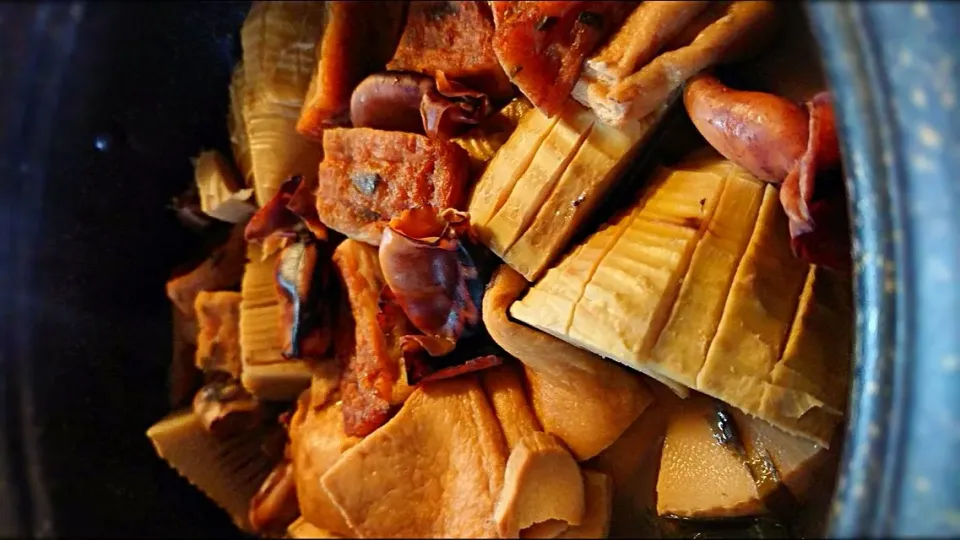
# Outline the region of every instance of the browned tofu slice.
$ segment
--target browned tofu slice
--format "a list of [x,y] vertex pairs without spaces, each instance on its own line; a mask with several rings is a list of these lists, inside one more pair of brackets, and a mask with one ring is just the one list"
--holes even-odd
[[393,419],[350,449],[319,480],[353,530],[363,537],[497,537],[497,532],[493,519],[495,503],[503,485],[507,452],[497,421],[476,378],[465,376],[426,384],[416,390]]

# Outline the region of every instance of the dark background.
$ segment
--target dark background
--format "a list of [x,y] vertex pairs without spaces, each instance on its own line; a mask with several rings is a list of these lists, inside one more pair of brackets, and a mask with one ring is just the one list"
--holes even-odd
[[[64,3],[42,6],[26,3],[0,5],[0,76],[4,89],[0,103],[2,218],[10,230],[0,237],[1,266],[4,344],[0,365],[0,536],[20,534],[87,536],[237,536],[227,516],[157,458],[144,430],[169,412],[166,383],[171,353],[170,307],[163,290],[171,269],[189,255],[196,241],[165,207],[173,195],[193,181],[190,157],[211,146],[229,152],[226,130],[228,76],[240,52],[238,32],[249,3],[93,2],[82,6]],[[16,78],[18,66],[40,76]],[[105,152],[95,147],[97,138],[106,143]]]

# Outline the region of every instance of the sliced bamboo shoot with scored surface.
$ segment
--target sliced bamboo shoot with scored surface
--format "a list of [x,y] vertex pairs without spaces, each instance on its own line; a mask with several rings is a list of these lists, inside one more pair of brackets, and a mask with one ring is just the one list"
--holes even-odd
[[512,135],[494,156],[478,181],[469,202],[468,210],[471,216],[471,222],[475,228],[486,224],[507,199],[517,180],[529,166],[540,146],[559,119],[559,115],[552,118],[547,117],[534,107],[522,117]]
[[201,420],[190,410],[173,413],[148,429],[147,434],[159,456],[181,475],[228,513],[239,528],[252,532],[247,516],[251,499],[274,467],[276,460],[263,451],[263,441],[280,428],[276,426],[256,430],[226,439],[219,439],[205,429]]
[[810,433],[822,444],[828,444],[835,427],[841,420],[846,407],[850,364],[848,358],[852,348],[852,301],[849,281],[830,271],[819,267],[810,267],[783,356],[771,372],[760,406],[760,414],[766,418],[777,418],[780,427],[791,433]]
[[[716,175],[661,169],[637,205],[621,217],[613,226],[602,229],[546,275],[523,299],[513,305],[510,313],[520,320],[607,357],[615,359],[660,380],[682,394],[683,387],[649,368],[647,361],[649,350],[663,325],[704,224],[710,218],[724,180]],[[587,271],[569,272],[578,267]],[[570,295],[570,289],[574,289],[580,294]]]
[[648,139],[668,108],[664,107],[641,121],[631,122],[620,128],[614,128],[598,122],[594,123],[587,137],[542,205],[532,208],[536,215],[514,243],[501,258],[531,281],[535,281],[555,258],[560,255],[581,224],[594,210],[620,176],[625,166]]
[[[725,177],[724,187],[717,204],[717,208],[692,256],[690,265],[669,318],[650,354],[650,359],[664,375],[688,387],[696,388],[696,378],[706,359],[708,349],[717,329],[735,272],[746,248],[755,224],[764,190],[763,184],[717,155],[714,163],[725,167],[712,169]],[[703,169],[708,170],[715,164],[705,163]]]
[[323,3],[305,2],[254,2],[241,30],[245,82],[243,86],[243,113],[257,202],[261,207],[274,195],[284,181],[293,175],[315,176],[321,152],[319,145],[310,142],[298,135],[295,128],[315,62],[315,45],[323,31],[324,9]]
[[[720,323],[703,367],[697,377],[697,389],[752,414],[759,415],[766,382],[784,349],[809,266],[795,258],[790,249],[786,217],[780,205],[777,189],[766,185],[758,220],[749,245],[737,269]],[[777,426],[777,417],[764,416]]]
[[471,169],[474,175],[482,172],[486,165],[506,142],[517,128],[521,118],[527,114],[532,107],[528,100],[522,96],[513,100],[496,113],[484,120],[477,126],[458,137],[450,140],[466,150],[471,160]]
[[244,185],[249,187],[253,185],[251,157],[247,135],[243,104],[246,93],[245,73],[242,60],[235,67],[232,75],[229,89],[230,99],[230,109],[228,115],[228,130],[230,138],[233,158],[241,174]]
[[738,166],[698,153],[688,161],[658,174],[638,204],[578,247],[509,309],[517,319],[606,357],[614,359],[674,387],[691,388],[720,399],[789,432],[827,447],[845,406],[851,326],[849,282],[835,274],[800,263],[791,252],[786,221],[774,187],[763,185]]
[[266,400],[293,400],[310,385],[312,371],[305,361],[283,358],[283,341],[280,328],[281,308],[275,282],[276,253],[262,261],[260,247],[255,244],[250,244],[241,290],[242,298],[240,306],[240,336],[243,386],[258,398]]
[[529,225],[537,213],[587,136],[596,116],[573,100],[568,100],[560,112],[558,120],[540,146],[526,170],[517,179],[507,198],[486,224],[475,227],[479,237],[497,256],[502,256]]

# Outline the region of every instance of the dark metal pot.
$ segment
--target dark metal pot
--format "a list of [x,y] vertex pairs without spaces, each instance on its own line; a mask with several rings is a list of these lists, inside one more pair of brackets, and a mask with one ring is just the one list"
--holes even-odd
[[[248,3],[98,3],[0,4],[0,315],[0,536],[237,536],[227,517],[156,458],[143,430],[169,410],[163,389],[170,352],[170,311],[162,286],[172,265],[186,257],[192,243],[163,205],[192,179],[189,158],[207,145],[227,151],[225,86],[239,51],[236,36]],[[955,274],[960,264],[960,179],[960,117],[957,63],[960,46],[960,5],[933,3],[823,3],[810,4],[809,13],[837,103],[854,218],[858,334],[849,426],[829,533],[842,536],[960,535],[960,289]]]

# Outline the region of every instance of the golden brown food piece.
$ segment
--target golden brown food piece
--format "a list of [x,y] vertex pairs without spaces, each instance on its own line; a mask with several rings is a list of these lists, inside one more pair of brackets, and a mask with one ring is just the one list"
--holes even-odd
[[241,30],[245,82],[242,103],[246,137],[249,145],[257,204],[261,206],[271,199],[283,182],[294,175],[313,176],[320,157],[320,147],[297,134],[295,127],[310,78],[315,55],[315,46],[323,31],[324,7],[320,2],[254,2]]
[[421,207],[439,211],[448,208],[461,208],[465,195],[469,164],[465,151],[452,142],[431,140],[421,135],[361,128],[346,129],[339,128],[324,131],[324,159],[320,166],[317,194],[317,211],[323,223],[353,239],[379,246],[382,232],[388,221],[408,208]]
[[569,241],[579,230],[581,225],[607,196],[611,188],[620,178],[624,169],[642,148],[662,120],[668,109],[664,106],[640,121],[614,128],[595,121],[588,135],[574,155],[551,191],[538,195],[544,201],[534,209],[535,213],[529,224],[503,256],[503,260],[531,280],[536,280],[567,247]]
[[683,402],[669,417],[657,488],[657,508],[659,513],[684,517],[728,517],[764,513],[782,484],[798,496],[802,496],[815,469],[825,462],[826,452],[816,444],[785,433],[762,421],[701,395],[695,395]]
[[[366,436],[386,422],[392,406],[402,403],[408,393],[401,391],[405,386],[406,376],[402,369],[399,337],[410,333],[409,323],[401,313],[384,314],[379,303],[385,283],[380,267],[376,248],[353,240],[346,240],[338,246],[333,255],[333,260],[343,284],[354,326],[344,325],[339,331],[345,343],[337,345],[339,354],[347,354],[341,386],[345,432],[353,436]],[[340,319],[350,321],[350,316]]]
[[206,214],[219,220],[235,224],[245,222],[252,216],[256,209],[249,200],[253,194],[253,190],[243,188],[232,167],[225,157],[215,150],[202,151],[194,162],[195,168],[195,182],[199,193],[201,210]]
[[613,482],[609,476],[601,472],[589,470],[582,470],[584,489],[585,505],[583,518],[579,525],[570,527],[557,537],[559,538],[608,538],[612,513]]
[[217,292],[202,291],[196,296],[195,307],[199,329],[195,365],[203,371],[219,371],[230,374],[233,378],[239,378],[241,369],[241,357],[239,337],[239,325],[241,294],[229,291]]
[[[823,360],[831,342],[849,343],[851,324],[843,296],[832,292],[849,286],[847,281],[813,280],[802,301],[801,294],[809,268],[791,255],[785,216],[777,200],[776,189],[764,184],[758,211],[757,180],[738,167],[727,166],[702,158],[658,173],[637,205],[575,250],[512,307],[510,313],[525,322],[677,386],[702,391],[761,418],[786,431],[827,446],[840,419],[847,378],[846,368],[830,369],[822,367],[844,361],[848,348],[832,361]],[[784,348],[800,302],[802,314],[823,309],[833,328],[810,324],[809,314],[802,317],[788,356]],[[795,366],[810,364],[801,376],[785,375],[774,384],[773,370],[782,357]]]
[[524,363],[533,407],[544,430],[560,438],[580,461],[591,458],[615,441],[651,402],[652,397],[638,377],[620,366],[559,340],[554,337],[510,320],[506,309],[530,286],[523,277],[504,264],[494,274],[484,298],[482,311],[484,323],[492,338],[509,353]]
[[450,140],[466,150],[471,160],[471,176],[476,177],[482,172],[486,165],[506,142],[517,127],[521,119],[532,107],[528,100],[522,96],[513,100],[501,109],[486,119],[481,124],[460,136]]
[[300,517],[291,524],[288,528],[288,537],[295,539],[339,538],[343,538],[328,530],[319,528],[303,518],[304,517]]
[[159,456],[188,481],[196,487],[230,515],[236,525],[245,531],[252,532],[248,518],[249,502],[273,468],[277,460],[264,453],[262,446],[263,440],[280,429],[275,425],[244,433],[225,439],[219,439],[207,431],[198,417],[190,410],[173,413],[149,428],[147,434]]
[[665,376],[689,387],[695,388],[697,375],[705,363],[709,347],[716,333],[737,267],[746,249],[756,222],[764,190],[763,183],[711,151],[695,162],[686,159],[678,167],[704,174],[717,174],[722,180],[723,186],[714,211],[691,257],[689,267],[672,310],[650,354],[650,359]]
[[496,98],[508,97],[512,92],[511,85],[493,50],[494,24],[481,1],[413,1],[409,5],[405,29],[393,57],[387,65],[388,70],[420,72],[433,77],[437,70],[443,71],[447,76]]
[[196,318],[190,319],[179,310],[175,305],[171,305],[173,336],[172,357],[170,367],[168,371],[169,389],[168,396],[171,409],[177,409],[190,403],[196,391],[202,383],[202,373],[195,365],[198,326]]
[[[645,117],[666,101],[685,81],[708,67],[737,60],[757,50],[772,35],[775,19],[775,6],[770,1],[737,1],[728,3],[718,3],[704,11],[695,19],[675,39],[677,47],[667,46],[668,51],[660,54],[631,74],[611,84],[587,73],[578,80],[572,94],[575,98],[592,109],[603,122],[612,125],[621,125],[628,121]],[[624,39],[633,39],[634,29],[624,26]],[[651,19],[650,25],[664,24],[659,19]],[[616,60],[612,57],[606,57],[606,63]]]
[[636,2],[590,2],[580,1],[558,2],[517,2],[495,1],[490,3],[496,25],[493,44],[498,59],[505,72],[531,102],[547,116],[555,115],[569,95],[581,71],[583,61],[604,38],[618,28],[621,22],[636,6]]
[[249,520],[254,531],[261,536],[266,535],[275,536],[280,534],[299,517],[300,513],[294,479],[292,462],[284,460],[279,463],[265,480],[258,491],[250,501]]
[[264,415],[258,400],[243,389],[239,383],[233,380],[214,380],[203,387],[197,393],[193,401],[193,410],[208,431],[219,438],[231,437],[256,428],[264,420]]
[[508,449],[512,451],[522,437],[530,433],[541,431],[540,427],[527,401],[523,385],[523,376],[520,367],[514,363],[508,363],[483,371],[480,375],[482,384],[499,422],[504,434]]
[[311,524],[339,535],[349,536],[354,534],[320,483],[320,479],[340,457],[345,450],[360,440],[346,436],[344,430],[342,406],[338,401],[327,405],[318,404],[307,395],[301,397],[290,424],[290,447],[301,514]]
[[214,249],[210,256],[190,272],[173,278],[166,283],[167,295],[177,308],[192,321],[196,318],[194,308],[197,296],[202,291],[223,290],[236,286],[243,276],[246,245],[243,238],[243,223],[234,226],[227,240],[221,245]]
[[760,417],[774,419],[774,424],[790,433],[803,435],[809,433],[822,445],[828,446],[837,424],[842,420],[846,407],[850,374],[849,356],[853,348],[853,312],[850,280],[823,267],[810,267],[783,353],[770,373],[769,384],[765,387],[760,406]]
[[723,178],[716,175],[662,169],[656,173],[637,203],[575,250],[557,267],[550,270],[526,296],[511,307],[510,314],[521,320],[607,357],[616,359],[661,381],[682,394],[685,388],[661,374],[649,360],[649,351],[668,317],[694,248],[713,210],[723,184]]
[[657,1],[653,2],[642,2],[628,17],[608,42],[586,61],[584,68],[584,74],[609,82],[615,82],[628,76],[653,59],[658,52],[711,4],[707,1]]
[[288,359],[283,356],[284,334],[281,324],[281,313],[280,300],[276,286],[275,274],[277,253],[264,259],[259,245],[248,244],[248,258],[241,287],[240,322],[240,335],[242,370],[241,380],[245,388],[262,400],[292,400],[310,385],[311,369],[306,361],[295,359]]
[[657,513],[685,517],[731,517],[761,513],[765,510],[746,460],[734,450],[718,442],[714,435],[717,431],[716,404],[710,399],[695,395],[686,399],[679,410],[668,421],[657,488]]
[[362,537],[494,537],[498,534],[493,520],[494,506],[503,484],[507,451],[497,421],[475,377],[466,376],[426,384],[415,391],[397,415],[385,425],[343,454],[321,479],[321,483],[354,531]]
[[349,1],[323,2],[326,19],[320,40],[316,44],[316,58],[311,58],[307,63],[313,70],[296,129],[302,135],[320,140],[324,128],[333,125],[344,124],[349,121],[350,103],[351,94],[358,83],[372,73],[382,70],[396,49],[403,27],[407,1]]
[[584,487],[579,467],[574,459],[555,437],[543,432],[533,432],[523,436],[518,440],[507,461],[503,489],[497,502],[494,516],[501,537],[508,538],[516,537],[521,530],[549,521],[561,521],[571,526],[579,525],[584,515]]
[[246,130],[246,121],[244,117],[244,100],[246,96],[245,75],[242,59],[235,67],[232,74],[229,88],[230,102],[227,123],[233,158],[240,172],[243,185],[249,187],[253,185],[253,177],[249,143]]

